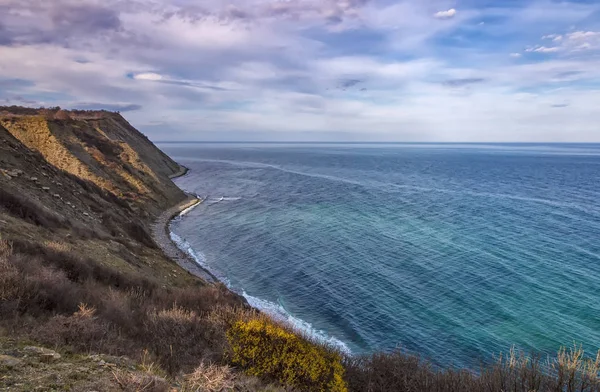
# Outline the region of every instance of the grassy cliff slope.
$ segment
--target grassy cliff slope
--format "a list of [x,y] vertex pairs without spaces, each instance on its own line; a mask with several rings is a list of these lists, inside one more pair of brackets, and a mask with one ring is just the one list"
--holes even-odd
[[0,391],[237,391],[515,391],[581,391],[600,392],[600,357],[586,357],[581,349],[561,350],[556,358],[541,359],[513,352],[475,371],[436,369],[418,358],[400,352],[347,357],[247,307],[243,300],[220,284],[211,284],[195,277],[163,254],[149,231],[159,214],[187,198],[168,178],[183,170],[116,113],[0,107]]

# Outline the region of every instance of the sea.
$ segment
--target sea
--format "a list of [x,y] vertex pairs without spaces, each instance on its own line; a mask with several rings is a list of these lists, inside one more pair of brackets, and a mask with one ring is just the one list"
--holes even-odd
[[513,348],[543,355],[554,353],[562,346],[582,345],[590,355],[600,348],[600,145],[588,144],[361,144],[159,143],[159,147],[191,171],[175,181],[181,188],[206,200],[171,223],[172,237],[201,264],[254,306],[308,334],[353,355],[396,350],[416,354],[442,367],[476,367]]

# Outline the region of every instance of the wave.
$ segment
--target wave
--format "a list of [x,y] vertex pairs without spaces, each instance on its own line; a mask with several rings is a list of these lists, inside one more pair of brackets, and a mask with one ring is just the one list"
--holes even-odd
[[[351,354],[351,350],[345,343],[321,330],[316,329],[309,323],[294,316],[285,310],[281,305],[249,295],[242,289],[241,294],[248,302],[252,307],[262,311],[279,321],[287,324],[314,340],[318,342],[326,344],[339,350],[347,354]],[[231,290],[239,294],[239,291],[232,287],[231,283],[226,277],[210,268],[206,261],[206,257],[200,252],[195,251],[191,245],[183,238],[169,229],[170,238],[177,246],[180,249],[190,256],[199,266],[208,271],[214,275]]]
[[330,336],[324,331],[316,329],[310,323],[295,317],[286,311],[284,307],[278,304],[249,295],[244,291],[242,291],[242,295],[248,302],[251,306],[262,311],[272,317],[276,320],[287,324],[314,340],[320,343],[323,343],[335,348],[347,354],[351,354],[350,348],[342,341],[334,337]]
[[225,278],[215,275],[214,271],[212,271],[210,267],[206,261],[206,257],[200,252],[196,252],[190,244],[186,240],[175,233],[171,230],[169,230],[171,240],[175,243],[178,248],[188,255],[202,268],[214,275],[218,277],[219,280],[228,285],[228,281]]
[[585,213],[600,215],[600,210],[592,207],[573,202],[566,202],[555,200],[521,196],[501,193],[483,192],[468,191],[461,189],[453,189],[425,187],[406,184],[399,184],[386,182],[374,181],[365,182],[342,177],[324,174],[299,171],[285,168],[277,165],[255,162],[226,160],[202,158],[195,158],[194,161],[203,162],[214,162],[227,164],[242,167],[272,169],[287,173],[345,183],[372,189],[386,190],[384,188],[406,189],[423,192],[432,192],[450,194],[465,195],[475,197],[506,199],[524,202],[528,202],[575,209]]
[[215,198],[211,198],[207,200],[210,202],[212,202],[212,204],[219,202],[226,201],[236,201],[241,200],[241,197],[217,197]]
[[178,217],[182,217],[186,215],[201,204],[199,197],[198,200],[200,201],[187,208],[181,211],[178,215]]

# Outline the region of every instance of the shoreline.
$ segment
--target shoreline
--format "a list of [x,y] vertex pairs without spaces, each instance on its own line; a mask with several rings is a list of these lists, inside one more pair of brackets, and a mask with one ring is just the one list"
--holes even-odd
[[175,173],[168,176],[171,180],[181,177],[185,176],[189,171],[190,169],[182,165],[179,165],[180,167],[179,171]]
[[[202,266],[173,239],[169,228],[171,222],[185,211],[193,208],[206,200],[182,190],[188,196],[185,200],[164,211],[155,222],[152,227],[152,235],[155,241],[168,257],[189,273],[203,280],[208,284],[222,284],[232,293],[240,297],[246,304],[259,312],[267,314],[279,321],[287,324],[296,330],[306,334],[314,339],[337,349],[351,356],[352,352],[347,344],[324,331],[320,330],[307,322],[290,314],[278,304],[255,297],[250,296],[244,292],[237,292],[229,287],[211,272]],[[183,169],[179,171],[177,176],[169,177],[173,179],[187,175],[191,170],[180,165]]]
[[[152,225],[151,230],[153,239],[166,256],[177,264],[189,273],[198,277],[203,280],[208,284],[216,284],[220,282],[216,276],[206,269],[201,266],[188,254],[177,245],[173,240],[169,229],[171,221],[187,209],[192,208],[200,204],[204,201],[196,196],[188,193],[184,191],[186,199],[167,209],[159,215]],[[180,165],[181,168],[179,172],[169,176],[171,180],[184,176],[190,171],[187,167]]]

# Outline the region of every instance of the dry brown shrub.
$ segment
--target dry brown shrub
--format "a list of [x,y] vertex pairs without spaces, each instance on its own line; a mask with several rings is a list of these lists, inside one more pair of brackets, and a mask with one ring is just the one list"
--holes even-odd
[[204,339],[203,332],[201,327],[202,321],[195,313],[177,307],[167,310],[162,310],[154,312],[149,315],[145,325],[145,340],[149,342],[151,348],[154,355],[161,359],[161,363],[170,374],[176,374],[182,367],[194,361],[193,355],[190,355],[190,348],[194,346],[196,339],[200,344]]
[[101,284],[118,288],[122,290],[135,289],[140,288],[148,292],[155,290],[157,286],[156,282],[143,276],[120,272],[110,267],[101,264],[91,259],[83,258],[72,253],[59,251],[36,243],[16,238],[12,240],[14,251],[26,255],[38,257],[45,263],[65,272],[67,276],[71,281],[81,283],[88,281],[94,281]]
[[168,382],[164,379],[149,373],[132,372],[121,370],[112,372],[116,382],[123,391],[128,392],[168,392],[170,389]]
[[19,298],[22,294],[23,288],[19,281],[20,281],[19,271],[9,260],[12,250],[7,241],[0,241],[0,302],[1,300],[0,309],[0,316],[3,312],[3,306],[9,301]]
[[233,391],[236,385],[235,381],[236,379],[235,375],[230,367],[226,366],[220,366],[212,364],[201,363],[193,372],[185,377],[185,382],[182,389],[185,392],[220,392]]
[[63,242],[51,241],[44,241],[44,246],[57,252],[70,252],[71,250],[71,245],[67,243]]
[[196,312],[198,314],[203,315],[213,311],[216,306],[229,308],[231,307],[240,306],[241,302],[238,296],[230,292],[224,292],[220,286],[205,285],[201,286],[182,288],[172,288],[161,290],[157,290],[153,293],[152,302],[157,308],[165,309],[169,309],[176,306]]
[[6,240],[4,240],[0,239],[0,258],[6,258],[12,254],[12,245]]
[[220,348],[222,343],[218,340],[220,335],[216,334],[213,326],[204,319],[194,312],[177,306],[167,310],[159,310],[150,313],[144,325],[143,338],[151,352],[157,358],[164,369],[171,375],[177,375],[181,370],[190,371],[202,360],[222,360],[222,354]]
[[77,312],[70,316],[57,315],[41,326],[34,334],[37,340],[43,343],[52,345],[56,347],[61,346],[67,346],[79,351],[98,352],[107,346],[105,342],[110,339],[115,340],[111,327],[96,317],[96,309],[85,304],[80,304]]

